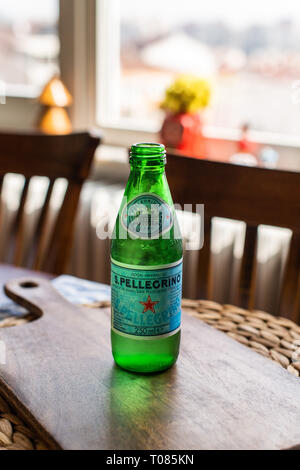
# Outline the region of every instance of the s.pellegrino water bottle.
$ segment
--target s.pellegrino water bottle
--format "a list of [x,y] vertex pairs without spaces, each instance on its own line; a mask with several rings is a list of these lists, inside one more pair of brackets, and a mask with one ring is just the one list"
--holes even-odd
[[179,354],[180,338],[182,284],[182,241],[170,191],[165,174],[166,154],[164,145],[149,143],[141,143],[132,146],[130,157],[131,171],[112,236],[111,251],[112,324],[111,331],[112,351],[115,361],[120,367],[132,371],[146,373],[167,369],[175,363]]

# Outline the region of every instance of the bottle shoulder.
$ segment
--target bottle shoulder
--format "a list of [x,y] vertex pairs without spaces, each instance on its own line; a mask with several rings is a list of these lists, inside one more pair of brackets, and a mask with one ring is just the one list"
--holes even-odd
[[111,257],[116,261],[127,264],[145,266],[149,265],[154,266],[174,263],[182,259],[183,253],[182,239],[165,239],[151,240],[131,239],[130,236],[127,240],[113,239],[111,242]]
[[114,260],[125,264],[145,266],[154,266],[174,263],[181,259],[183,252],[181,235],[170,191],[164,171],[159,173],[151,172],[141,172],[133,171],[130,175],[113,232],[111,246],[111,255]]

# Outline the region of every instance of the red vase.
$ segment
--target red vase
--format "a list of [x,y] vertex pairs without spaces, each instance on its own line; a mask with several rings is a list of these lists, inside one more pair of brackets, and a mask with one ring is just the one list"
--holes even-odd
[[192,114],[190,113],[182,113],[180,114],[168,114],[165,119],[160,133],[161,141],[167,147],[172,148],[188,156],[192,156],[198,158],[204,158],[204,140],[202,131],[203,123],[199,113]]

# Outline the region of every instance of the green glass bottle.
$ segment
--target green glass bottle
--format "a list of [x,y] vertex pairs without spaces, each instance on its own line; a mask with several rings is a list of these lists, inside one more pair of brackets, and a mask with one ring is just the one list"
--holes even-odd
[[130,158],[131,171],[113,233],[111,247],[112,324],[111,336],[113,357],[118,365],[127,370],[144,373],[164,370],[173,365],[178,357],[180,342],[182,275],[182,241],[170,191],[165,174],[166,156],[165,147],[159,144],[143,143],[132,146]]

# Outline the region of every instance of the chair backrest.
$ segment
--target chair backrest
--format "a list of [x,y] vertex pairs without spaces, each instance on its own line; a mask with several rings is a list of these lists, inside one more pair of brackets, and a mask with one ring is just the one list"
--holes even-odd
[[204,298],[211,298],[212,284],[210,262],[211,219],[216,216],[243,221],[247,225],[244,250],[239,279],[239,285],[237,303],[241,306],[248,308],[253,308],[255,289],[257,230],[260,224],[287,228],[291,229],[293,233],[281,289],[279,313],[299,322],[300,303],[300,173],[234,165],[185,157],[169,151],[168,156],[167,175],[174,201],[180,204],[204,204],[204,227],[205,231],[204,246],[199,253],[198,280],[199,290],[198,295]]
[[[70,253],[72,236],[76,211],[82,186],[89,174],[95,150],[100,143],[99,137],[93,136],[88,133],[79,133],[57,136],[51,136],[38,133],[31,134],[0,133],[0,191],[2,191],[4,177],[8,173],[12,173],[24,175],[24,182],[19,205],[9,238],[12,251],[12,262],[16,265],[21,265],[23,255],[26,220],[25,208],[32,177],[38,176],[47,177],[49,181],[43,206],[34,230],[30,245],[31,258],[30,267],[58,274],[64,271]],[[51,234],[46,235],[49,231],[50,203],[55,181],[59,178],[64,178],[68,183],[64,198],[53,227]]]

